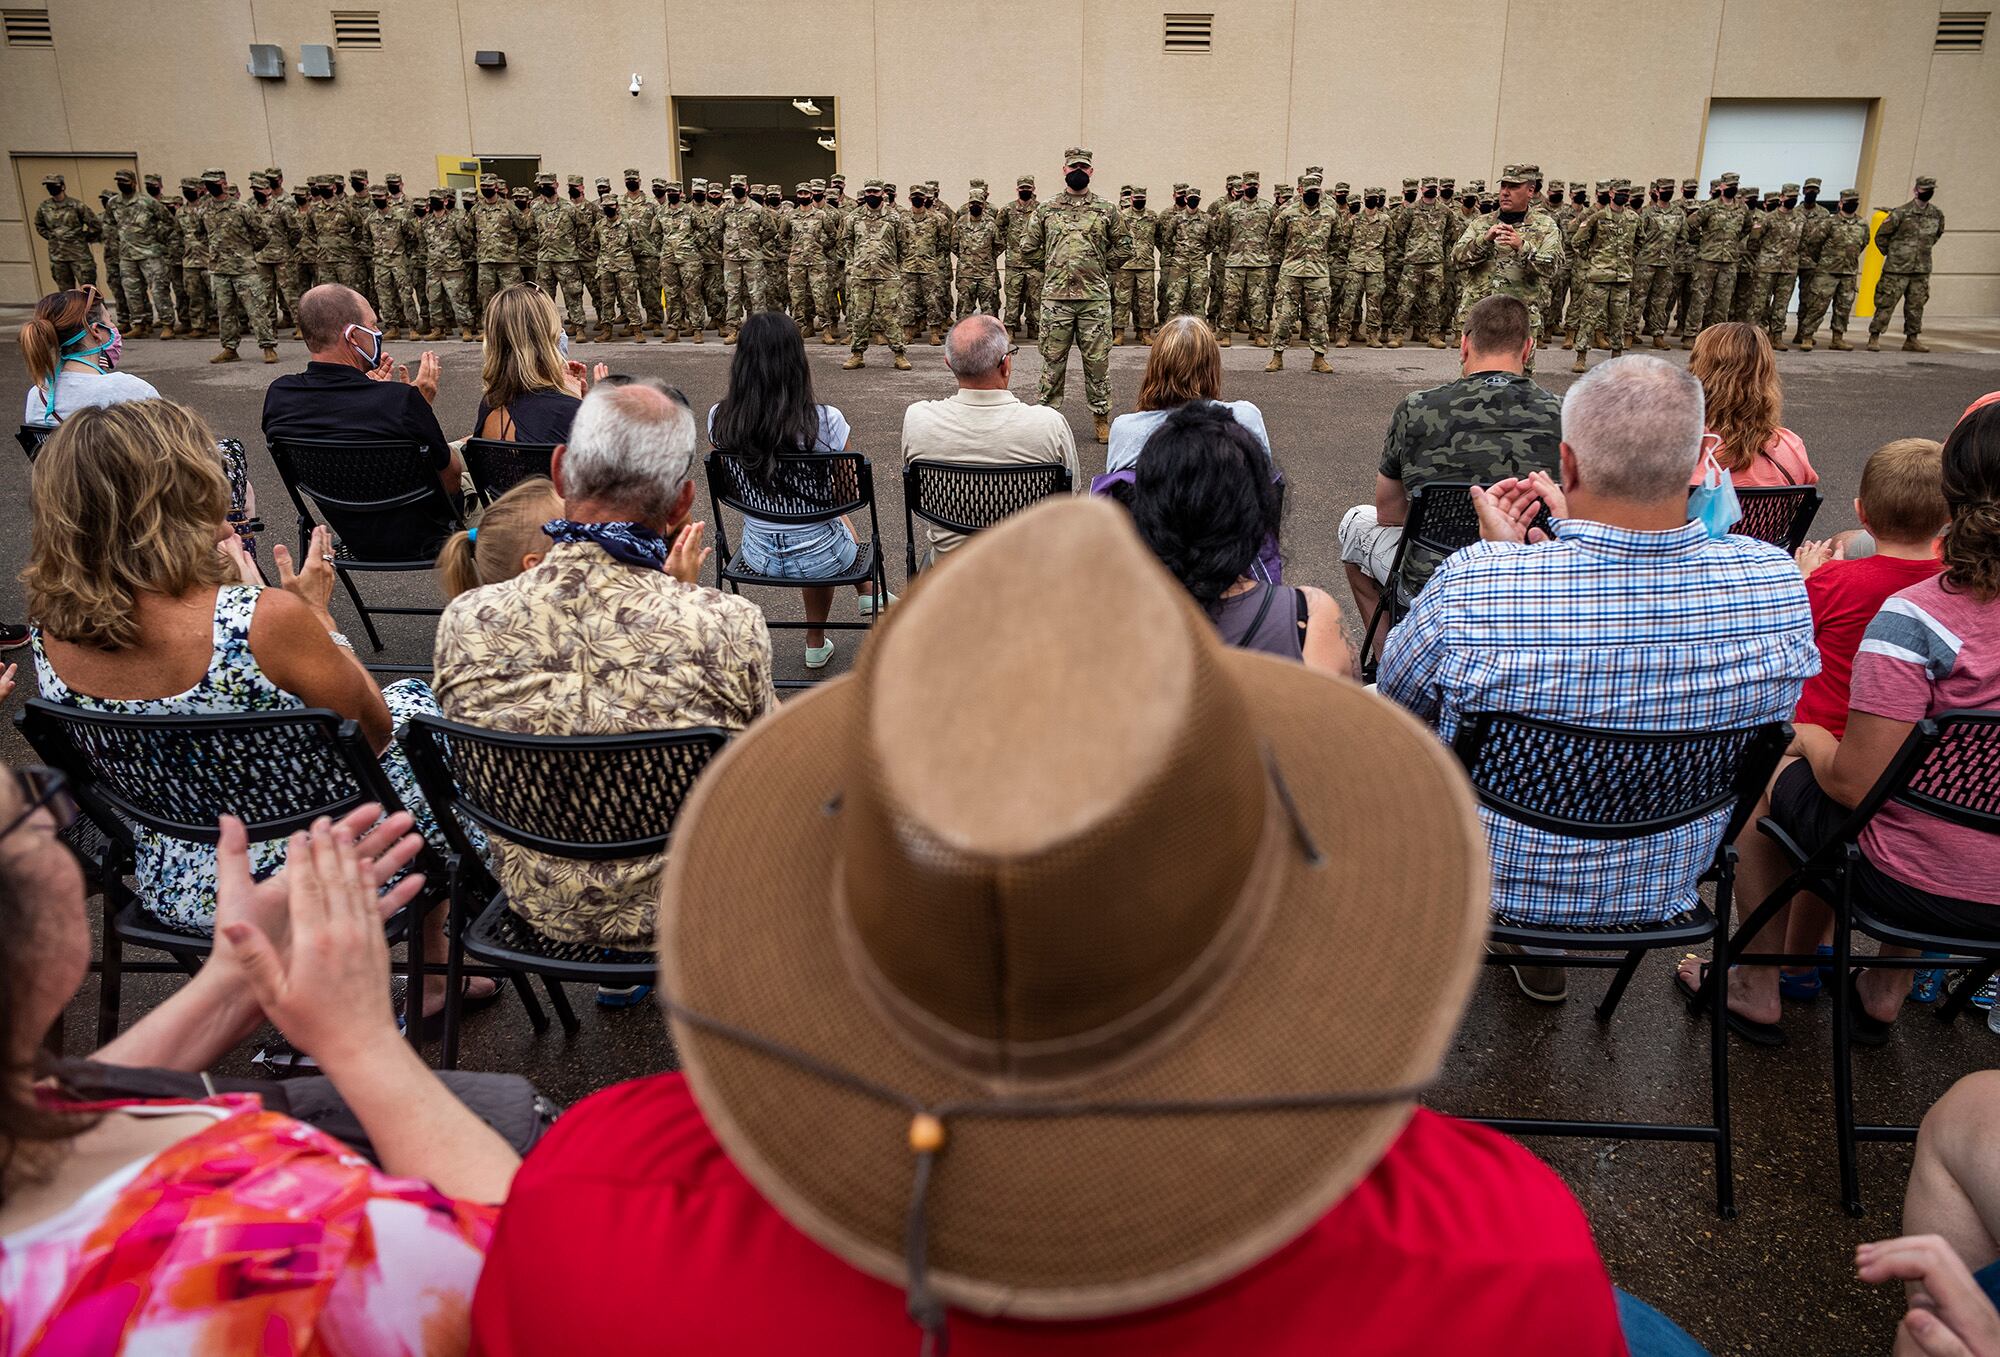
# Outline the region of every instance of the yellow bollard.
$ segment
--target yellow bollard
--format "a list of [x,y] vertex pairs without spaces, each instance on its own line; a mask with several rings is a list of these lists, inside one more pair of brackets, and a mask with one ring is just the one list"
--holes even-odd
[[1854,315],[1865,320],[1874,314],[1874,294],[1885,264],[1885,257],[1874,241],[1875,232],[1888,215],[1886,211],[1877,210],[1871,214],[1869,229],[1869,242],[1863,253],[1857,287]]

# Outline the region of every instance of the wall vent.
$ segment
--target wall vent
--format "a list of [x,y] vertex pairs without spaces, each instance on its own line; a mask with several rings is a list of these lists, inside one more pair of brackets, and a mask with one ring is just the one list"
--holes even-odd
[[53,40],[50,19],[46,8],[8,8],[0,11],[0,22],[4,22],[4,31],[6,46],[52,48]]
[[1991,12],[1942,12],[1939,16],[1935,38],[1934,51],[1940,53],[1976,53],[1982,51]]
[[1163,15],[1164,51],[1169,54],[1198,54],[1211,52],[1214,14],[1210,13],[1167,13]]
[[344,49],[378,49],[382,47],[380,10],[334,10],[331,14],[336,48]]

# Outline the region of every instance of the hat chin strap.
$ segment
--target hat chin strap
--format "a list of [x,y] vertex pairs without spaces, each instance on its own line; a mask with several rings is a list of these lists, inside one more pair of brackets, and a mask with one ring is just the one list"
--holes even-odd
[[[906,1313],[922,1332],[920,1357],[944,1357],[949,1349],[946,1306],[930,1286],[927,1192],[948,1138],[947,1123],[953,1119],[1046,1120],[1104,1117],[1239,1115],[1289,1111],[1315,1111],[1413,1101],[1436,1083],[1437,1071],[1420,1080],[1386,1088],[1276,1094],[1207,1100],[1026,1100],[1016,1097],[953,1100],[932,1104],[849,1071],[795,1047],[680,1004],[662,990],[660,1004],[669,1015],[689,1027],[768,1056],[823,1081],[909,1112],[908,1142],[914,1158],[910,1197],[905,1219]],[[1308,866],[1321,867],[1326,861],[1309,835],[1273,759],[1265,759],[1278,798],[1291,821],[1297,849]],[[838,797],[827,809],[838,810]]]

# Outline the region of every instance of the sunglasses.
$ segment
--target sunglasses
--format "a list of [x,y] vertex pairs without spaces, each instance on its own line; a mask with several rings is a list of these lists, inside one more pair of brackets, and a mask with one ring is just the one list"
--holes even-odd
[[0,831],[0,840],[23,828],[38,812],[46,810],[52,818],[54,832],[60,834],[72,827],[80,816],[79,805],[69,790],[66,777],[55,769],[36,765],[11,770],[25,805],[23,810]]

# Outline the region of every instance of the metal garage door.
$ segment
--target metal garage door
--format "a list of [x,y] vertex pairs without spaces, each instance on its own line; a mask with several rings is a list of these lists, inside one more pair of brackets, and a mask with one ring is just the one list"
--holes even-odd
[[[136,160],[124,154],[51,156],[17,155],[12,157],[17,187],[24,209],[23,223],[31,250],[34,273],[34,296],[25,300],[32,301],[48,293],[53,287],[47,252],[47,243],[34,232],[33,223],[37,205],[47,196],[40,179],[51,172],[64,175],[66,195],[85,203],[96,213],[99,209],[98,193],[102,190],[116,191],[113,175],[117,169],[136,169]],[[100,293],[110,291],[104,272],[101,245],[95,245]]]
[[1711,102],[1699,176],[1705,188],[1707,181],[1731,170],[1741,174],[1743,183],[1771,192],[1786,182],[1799,182],[1815,175],[1822,180],[1821,201],[1832,207],[1842,187],[1857,186],[1869,100],[1716,100]]

